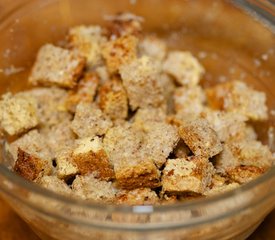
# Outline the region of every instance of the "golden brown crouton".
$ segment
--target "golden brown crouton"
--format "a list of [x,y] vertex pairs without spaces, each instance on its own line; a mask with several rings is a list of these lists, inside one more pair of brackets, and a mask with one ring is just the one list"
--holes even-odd
[[13,161],[16,161],[18,154],[18,150],[19,148],[23,151],[37,158],[49,161],[51,161],[53,157],[53,155],[49,146],[44,136],[41,134],[36,130],[32,130],[15,141],[10,144],[6,144],[5,147],[5,151],[12,157]]
[[100,88],[99,93],[99,105],[103,112],[107,115],[113,120],[126,119],[128,114],[128,101],[126,92],[120,80],[118,79],[114,79],[111,81],[107,82]]
[[214,168],[212,164],[206,159],[199,157],[187,157],[189,158],[168,159],[165,167],[163,171],[162,180],[163,193],[180,194],[187,193],[191,192],[199,194],[203,194],[208,186],[210,185],[212,176],[214,173]]
[[174,77],[178,83],[184,86],[188,86],[191,87],[195,86],[199,83],[200,79],[204,72],[204,68],[202,67],[198,61],[190,52],[178,51],[171,51],[168,55],[163,65],[163,70]]
[[61,180],[55,176],[44,176],[42,177],[37,179],[36,182],[36,183],[45,188],[51,191],[64,195],[71,195],[72,193],[72,191],[70,187],[62,180]]
[[135,126],[139,126],[139,128],[143,128],[144,124],[145,126],[147,122],[165,122],[166,120],[166,114],[164,110],[160,108],[146,107],[148,108],[142,108],[138,109],[136,113],[133,118],[133,123]]
[[155,192],[149,188],[139,188],[130,191],[124,190],[118,192],[116,201],[117,201],[118,204],[132,205],[152,205],[157,204],[159,203],[159,199],[156,193],[157,192]]
[[103,148],[102,140],[98,136],[93,138],[85,138],[77,141],[77,146],[73,152],[72,158],[78,169],[80,174],[83,175],[94,173],[94,176],[103,180],[110,180],[114,178],[114,172],[112,164],[111,164],[105,151]]
[[207,121],[203,119],[198,119],[193,121],[187,122],[182,125],[179,130],[180,137],[183,139],[186,144],[195,155],[198,155],[206,157],[212,157],[216,155],[222,151],[222,146],[218,137],[215,131],[212,129]]
[[165,58],[167,50],[167,46],[165,42],[161,39],[153,35],[151,35],[143,38],[140,42],[138,48],[139,48],[139,52],[141,56],[146,55],[153,58],[161,61]]
[[100,201],[112,203],[115,199],[116,193],[117,193],[117,189],[115,189],[112,183],[95,178],[93,174],[89,175],[83,176],[77,176],[73,182],[72,187],[73,192],[76,196],[81,198],[85,200]]
[[24,178],[30,181],[33,181],[40,176],[45,175],[51,174],[52,170],[52,167],[50,162],[49,161],[38,158],[26,152],[19,148],[18,149],[18,156],[13,169],[14,171],[15,172]]
[[238,167],[228,170],[227,173],[229,177],[229,178],[238,183],[242,184],[247,183],[253,180],[262,175],[265,171],[263,168],[255,166],[238,166]]
[[246,85],[244,82],[238,81],[231,81],[233,82],[228,82],[220,84],[206,90],[207,98],[209,104],[211,108],[218,109],[238,113],[243,115],[252,120],[266,120],[268,116],[267,114],[266,97],[265,93],[254,90]]
[[55,125],[66,119],[70,120],[72,118],[71,114],[67,112],[65,104],[68,96],[67,92],[63,89],[53,87],[51,88],[36,88],[26,91],[19,93],[20,95],[25,96],[30,96],[34,98],[37,102],[38,103],[36,106],[39,120],[40,124],[39,125],[43,127],[47,126],[47,127]]
[[123,81],[123,84],[127,92],[131,109],[134,110],[138,108],[138,107],[145,108],[149,106],[155,107],[159,107],[163,104],[165,100],[164,95],[164,89],[162,85],[159,81],[160,71],[160,65],[148,57],[144,56],[131,62],[130,64],[122,66],[120,69],[120,73]]
[[78,80],[81,75],[85,65],[85,59],[74,53],[68,50],[57,47],[50,44],[46,44],[40,48],[35,62],[29,77],[29,82],[34,85],[38,85],[39,84],[49,86],[58,86],[68,88],[72,88],[76,85]]
[[71,125],[73,131],[81,138],[90,137],[92,138],[97,135],[101,136],[106,133],[106,132],[112,125],[112,123],[110,119],[106,116],[103,113],[96,104],[93,104],[82,102],[81,103],[77,105],[76,112],[73,121]]
[[105,41],[106,43],[106,39],[102,34],[102,30],[100,26],[86,26],[80,25],[82,26],[77,26],[70,29],[69,31],[68,38],[70,47],[82,56],[86,58],[87,62],[87,66],[90,68],[100,63],[102,59],[101,50],[101,46]]
[[98,75],[99,79],[99,85],[103,85],[104,84],[111,79],[106,66],[104,64],[103,66],[99,66],[96,68],[95,69],[95,73]]
[[131,35],[128,35],[108,42],[103,45],[102,54],[104,58],[106,61],[107,68],[110,74],[112,74],[117,73],[119,69],[122,65],[126,65],[128,64],[136,58],[137,52],[137,45],[138,41],[137,38]]
[[3,95],[0,104],[0,128],[4,130],[7,134],[11,135],[15,135],[20,134],[38,125],[38,118],[36,108],[37,103],[33,97],[29,96],[24,96],[19,94],[13,95],[10,93],[6,93],[8,94]]
[[114,16],[108,16],[107,15],[106,20],[110,21],[110,25],[107,28],[108,32],[107,33],[108,37],[112,39],[123,36],[128,35],[140,36],[142,29],[141,22],[143,22],[143,18],[138,16],[136,16],[130,13],[124,12],[125,13],[121,13]]
[[84,76],[79,82],[76,90],[73,90],[69,92],[68,98],[66,101],[66,108],[70,110],[70,111],[74,113],[77,105],[81,102],[93,103],[97,90],[99,83],[99,77],[96,73],[92,72],[88,72]]
[[191,88],[183,87],[176,88],[176,89],[173,96],[175,110],[178,116],[182,116],[184,117],[187,115],[192,115],[196,117],[198,117],[200,113],[204,110],[205,106],[204,105],[206,99],[205,96],[203,89],[199,86],[195,86]]

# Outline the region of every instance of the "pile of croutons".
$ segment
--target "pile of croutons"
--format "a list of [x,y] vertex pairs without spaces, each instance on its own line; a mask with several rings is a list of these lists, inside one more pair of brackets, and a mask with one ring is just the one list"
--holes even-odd
[[164,204],[212,195],[233,189],[256,178],[267,171],[272,165],[272,154],[268,147],[259,142],[251,123],[268,119],[265,94],[255,90],[240,81],[229,81],[204,90],[199,84],[205,72],[204,68],[190,52],[178,50],[169,50],[165,41],[151,34],[142,34],[142,18],[126,13],[109,18],[108,26],[77,26],[69,30],[65,43],[62,47],[49,44],[41,46],[29,77],[31,89],[14,94],[6,93],[0,102],[0,123],[1,131],[17,140],[6,142],[5,151],[12,170],[23,177],[55,192],[92,201],[97,201],[115,204],[142,205],[147,204]]

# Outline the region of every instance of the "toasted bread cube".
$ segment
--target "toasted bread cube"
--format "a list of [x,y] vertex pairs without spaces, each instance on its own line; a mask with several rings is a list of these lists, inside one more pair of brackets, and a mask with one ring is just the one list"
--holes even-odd
[[227,140],[230,141],[241,141],[246,140],[248,141],[253,140],[257,140],[258,137],[256,132],[254,128],[252,128],[254,127],[248,124],[246,124],[238,133],[229,139]]
[[139,188],[130,191],[124,190],[118,192],[116,201],[117,201],[118,204],[132,205],[130,206],[137,205],[154,205],[159,203],[159,199],[156,193],[157,192],[155,192],[149,188]]
[[177,159],[178,158],[185,158],[191,154],[191,152],[187,145],[186,145],[182,139],[177,143],[176,147],[175,147],[173,152]]
[[145,108],[149,106],[155,107],[159,107],[163,104],[165,100],[164,95],[164,89],[162,85],[159,81],[160,71],[160,65],[148,57],[144,56],[131,62],[130,64],[122,66],[120,69],[120,73],[126,90],[129,98],[129,102],[132,110],[139,108],[137,107]]
[[231,138],[235,137],[244,131],[246,127],[245,123],[248,119],[244,116],[237,113],[231,112],[217,111],[209,109],[205,109],[201,116],[207,120],[210,124],[211,126],[216,132],[220,140],[224,142]]
[[71,114],[67,111],[65,104],[68,96],[67,92],[63,89],[62,89],[54,87],[50,88],[36,88],[26,91],[19,93],[20,95],[33,97],[37,102],[38,103],[36,106],[39,120],[40,124],[38,124],[42,127],[49,127],[57,124],[66,119],[70,120],[72,118]]
[[112,182],[109,182],[105,181],[95,178],[93,174],[89,175],[83,176],[77,176],[73,182],[72,187],[73,192],[76,196],[81,198],[85,200],[100,201],[112,203],[115,199],[116,193],[117,193],[117,189],[113,186]]
[[255,166],[238,166],[238,167],[231,169],[227,171],[227,176],[228,174],[229,178],[238,183],[241,184],[247,183],[255,179],[263,174],[266,170],[263,168]]
[[166,72],[174,77],[179,84],[185,86],[193,87],[197,85],[199,83],[200,79],[205,71],[198,61],[190,52],[178,51],[171,51],[164,62],[163,67],[164,72]]
[[66,101],[66,106],[70,111],[74,113],[76,109],[76,107],[80,102],[84,102],[91,103],[93,102],[96,94],[99,83],[99,77],[96,73],[92,72],[88,72],[84,76],[79,82],[76,90],[74,90],[70,91],[68,97]]
[[138,48],[139,46],[139,51],[141,56],[144,55],[146,55],[153,58],[161,61],[165,58],[167,51],[167,46],[164,40],[160,39],[153,35],[149,35],[151,36],[145,36],[140,42]]
[[95,69],[95,73],[98,75],[99,79],[99,85],[103,85],[104,84],[111,79],[109,74],[108,71],[107,67],[104,64],[103,66],[99,66]]
[[37,179],[36,182],[36,183],[45,188],[51,191],[64,195],[70,195],[72,194],[72,190],[71,189],[64,181],[60,179],[55,176],[44,176],[42,177]]
[[15,135],[20,134],[28,130],[37,126],[39,122],[36,109],[36,103],[35,99],[29,96],[23,96],[19,94],[13,95],[10,93],[6,93],[8,94],[3,95],[0,104],[0,126],[7,134],[11,135]]
[[162,180],[162,187],[164,193],[177,194],[189,193],[189,192],[193,193],[202,194],[206,191],[208,185],[210,185],[212,176],[214,173],[214,168],[212,164],[206,159],[199,157],[187,157],[189,158],[168,159],[165,167],[163,171]]
[[251,166],[259,167],[260,168],[267,169],[271,167],[272,165],[272,154],[269,148],[261,143],[261,142],[254,140],[245,140],[241,141],[237,141],[239,142],[233,141],[227,144],[228,145],[233,155],[238,161],[240,165]]
[[114,79],[111,81],[107,82],[100,88],[99,93],[99,105],[103,112],[107,115],[113,120],[126,119],[128,115],[128,101],[126,92],[122,84],[119,79]]
[[87,26],[81,25],[71,28],[69,31],[68,38],[70,47],[73,49],[82,56],[86,58],[88,68],[89,67],[90,68],[100,63],[102,59],[101,50],[101,48],[102,44],[106,42],[106,38],[102,35],[102,30],[100,26]]
[[144,124],[142,129],[144,132],[144,139],[142,147],[140,150],[144,157],[152,159],[158,168],[159,168],[165,163],[167,158],[177,144],[179,140],[179,136],[176,128],[173,126],[166,123],[156,122],[148,122]]
[[133,13],[123,12],[125,13],[121,13],[114,16],[110,16],[106,17],[106,20],[110,21],[110,25],[108,27],[108,35],[111,39],[123,36],[130,35],[138,36],[141,34],[142,28],[141,23],[143,22],[143,18],[132,14]]
[[169,74],[162,73],[159,78],[160,85],[161,85],[164,90],[163,94],[165,99],[165,101],[162,107],[168,114],[174,113],[174,102],[173,97],[176,87],[176,85],[174,81],[171,76],[167,75]]
[[68,50],[57,47],[50,44],[46,44],[40,48],[35,62],[29,77],[29,82],[34,85],[38,85],[39,84],[49,86],[58,86],[67,88],[71,88],[75,87],[80,76],[81,75],[85,65],[85,59],[74,53]]
[[77,146],[73,152],[72,158],[74,162],[77,166],[81,175],[85,175],[89,174],[94,173],[94,176],[103,180],[110,180],[114,178],[114,172],[112,164],[111,164],[105,151],[103,148],[102,140],[98,136],[93,138],[85,138],[77,141]]
[[107,68],[110,74],[112,74],[117,73],[119,69],[122,65],[126,65],[128,64],[136,58],[137,54],[137,45],[138,41],[137,38],[131,35],[128,35],[108,42],[103,45],[102,54],[104,58],[106,61]]
[[24,178],[30,181],[34,181],[36,179],[40,176],[51,174],[52,170],[51,162],[43,159],[41,159],[22,150],[22,149],[18,148],[18,155],[17,159],[13,168],[14,172],[15,172]]
[[112,123],[110,119],[101,111],[97,105],[83,102],[81,102],[81,103],[77,105],[76,112],[73,121],[71,125],[72,130],[81,138],[89,137],[93,138],[97,135],[101,136],[106,133],[108,129],[112,126]]
[[49,161],[51,161],[53,157],[53,153],[52,153],[50,148],[46,141],[45,137],[36,130],[32,130],[15,141],[9,144],[5,144],[5,151],[11,156],[12,160],[12,162],[16,161],[18,154],[18,150],[19,148],[23,151],[37,158]]
[[193,121],[187,122],[180,127],[179,132],[180,136],[184,141],[186,144],[195,155],[207,157],[212,157],[216,155],[222,151],[222,146],[220,141],[215,131],[212,129],[207,121],[203,119],[198,119]]
[[176,89],[173,96],[174,103],[174,107],[177,114],[183,116],[189,115],[193,115],[196,117],[198,117],[200,113],[204,110],[205,106],[204,106],[206,98],[203,89],[199,86],[195,86],[191,88],[183,87],[176,88]]
[[55,157],[56,163],[56,174],[59,179],[63,179],[66,180],[78,174],[79,172],[78,166],[76,164],[73,160],[72,156],[73,154],[73,148],[71,147],[62,147],[56,154],[56,159]]
[[228,82],[217,85],[211,88],[207,89],[206,93],[208,102],[210,107],[217,109],[238,113],[243,115],[252,120],[266,120],[268,116],[267,111],[266,101],[266,97],[265,93],[257,91],[247,86],[244,82],[238,81],[231,81],[233,82]]

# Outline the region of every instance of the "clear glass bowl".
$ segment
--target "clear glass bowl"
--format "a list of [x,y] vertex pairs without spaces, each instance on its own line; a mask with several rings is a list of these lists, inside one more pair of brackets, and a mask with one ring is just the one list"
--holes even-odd
[[[30,67],[40,46],[47,42],[59,42],[65,35],[68,27],[79,24],[104,24],[103,16],[123,11],[130,11],[145,18],[145,31],[154,32],[167,39],[170,46],[192,51],[200,60],[208,72],[201,83],[208,85],[227,80],[240,79],[247,82],[259,90],[267,92],[269,108],[273,110],[269,121],[255,124],[260,139],[275,151],[274,143],[267,136],[268,128],[275,125],[274,111],[275,107],[275,68],[274,6],[268,1],[233,1],[195,0],[190,1],[174,0],[130,0],[110,1],[94,0],[32,1],[19,0],[5,6],[0,16],[0,94],[8,90],[15,92],[27,87],[26,81]],[[95,204],[64,197],[48,191],[32,183],[28,182],[9,171],[5,164],[5,156],[1,156],[0,173],[0,194],[10,205],[32,228],[43,239],[119,239],[123,240],[142,239],[158,240],[175,239],[244,239],[251,234],[264,218],[275,206],[275,167],[263,176],[233,191],[218,196],[168,206],[139,206],[129,207]],[[248,13],[234,6],[244,7]]]

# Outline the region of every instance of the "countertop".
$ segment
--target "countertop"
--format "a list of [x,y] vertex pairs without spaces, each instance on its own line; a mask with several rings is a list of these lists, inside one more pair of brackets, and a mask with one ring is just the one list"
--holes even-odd
[[[31,230],[24,221],[23,222],[12,209],[4,202],[0,198],[0,239],[3,240],[40,240]],[[256,231],[248,240],[271,240],[275,239],[275,209],[265,220]]]

